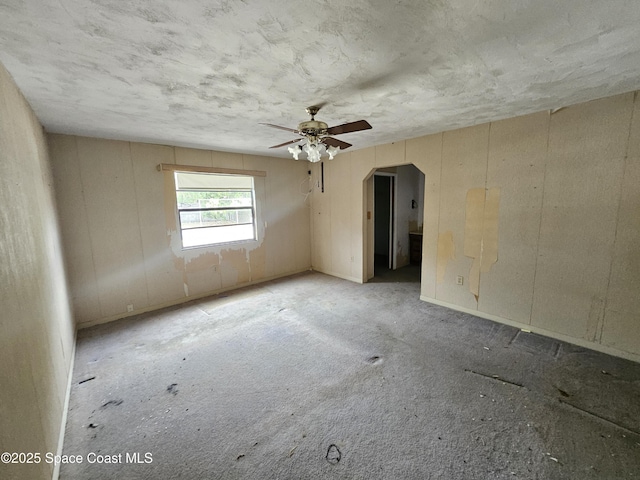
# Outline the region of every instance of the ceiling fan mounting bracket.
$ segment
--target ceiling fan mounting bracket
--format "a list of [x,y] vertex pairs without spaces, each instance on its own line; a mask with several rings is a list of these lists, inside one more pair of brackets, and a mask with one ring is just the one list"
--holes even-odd
[[314,116],[317,114],[320,109],[320,107],[318,106],[311,106],[306,108],[306,111],[311,117],[312,122],[314,120]]

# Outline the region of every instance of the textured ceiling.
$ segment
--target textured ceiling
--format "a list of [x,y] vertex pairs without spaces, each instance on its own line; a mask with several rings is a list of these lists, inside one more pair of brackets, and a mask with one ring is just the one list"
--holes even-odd
[[360,148],[581,102],[640,88],[640,6],[636,0],[474,0],[235,0],[136,0],[0,0],[0,57],[48,131],[260,154],[286,155],[286,148],[271,150],[265,148],[297,137],[293,134],[259,125],[262,121],[292,127],[307,119],[305,106],[325,104],[317,118],[331,125],[362,119],[368,120],[374,129],[338,137]]

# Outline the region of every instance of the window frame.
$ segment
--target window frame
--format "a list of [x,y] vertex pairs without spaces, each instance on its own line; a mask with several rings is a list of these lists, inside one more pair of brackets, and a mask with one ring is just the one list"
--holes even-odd
[[[227,169],[214,169],[194,167],[183,168],[182,166],[164,165],[160,164],[159,169],[173,171],[174,198],[177,219],[177,226],[180,232],[181,248],[185,250],[243,243],[254,242],[258,240],[258,212],[255,176],[265,176],[264,172],[246,171]],[[232,206],[196,208],[192,207],[180,208],[178,192],[239,192],[237,191],[250,192],[251,206]],[[251,222],[236,223],[232,224],[190,227],[184,228],[181,212],[206,212],[208,211],[243,211],[250,212]],[[185,245],[184,232],[196,230],[238,226],[246,226],[251,224],[251,237],[242,238],[226,241],[215,241],[195,244]],[[251,188],[225,188],[221,187],[199,188],[179,187],[178,177],[181,173],[186,174],[207,175],[251,178]]]

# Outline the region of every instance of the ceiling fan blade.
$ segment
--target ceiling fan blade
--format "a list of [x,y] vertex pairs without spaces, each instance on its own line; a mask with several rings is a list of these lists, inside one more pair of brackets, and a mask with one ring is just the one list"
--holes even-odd
[[348,148],[353,145],[331,137],[325,137],[321,139],[321,143],[323,143],[328,146],[338,147],[342,150]]
[[334,135],[364,130],[373,128],[366,120],[360,120],[358,121],[352,122],[328,128],[326,132],[330,135]]
[[285,146],[291,144],[299,142],[302,138],[298,139],[292,140],[291,141],[285,142],[281,144],[270,147],[268,148],[277,148]]
[[264,125],[279,129],[295,133],[299,133],[298,130],[272,124],[266,123],[261,123],[259,124]]

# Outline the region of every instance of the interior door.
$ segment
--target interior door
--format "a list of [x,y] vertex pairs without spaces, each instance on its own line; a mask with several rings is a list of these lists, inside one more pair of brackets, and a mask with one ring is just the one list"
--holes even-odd
[[376,258],[375,265],[382,266],[393,270],[395,253],[394,250],[393,232],[394,220],[393,216],[394,208],[394,196],[395,180],[393,175],[388,175],[374,174],[374,253]]

